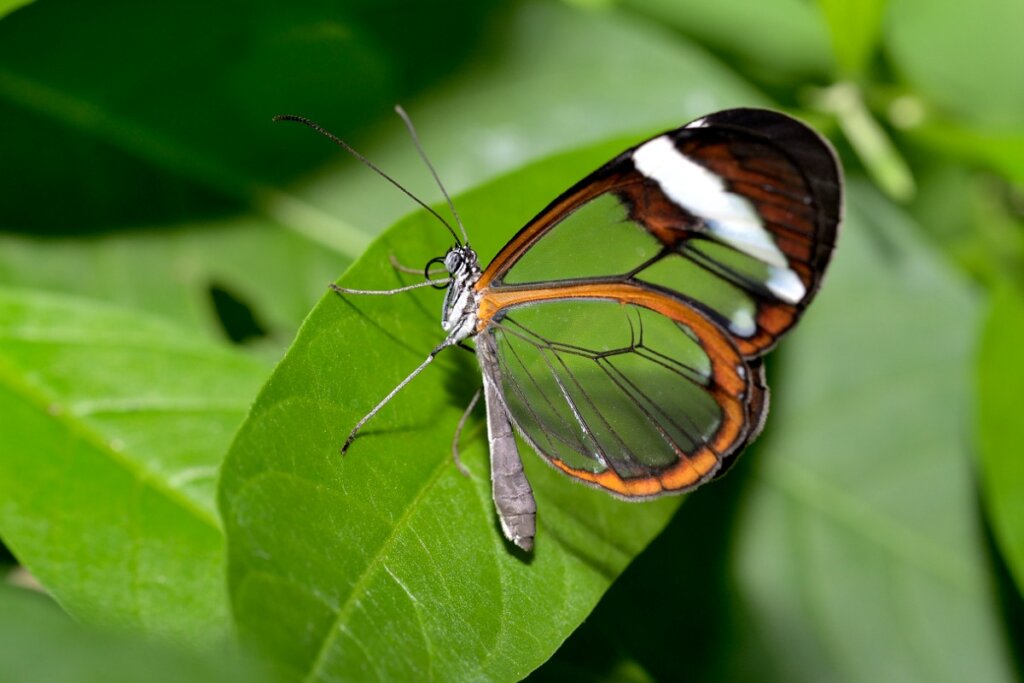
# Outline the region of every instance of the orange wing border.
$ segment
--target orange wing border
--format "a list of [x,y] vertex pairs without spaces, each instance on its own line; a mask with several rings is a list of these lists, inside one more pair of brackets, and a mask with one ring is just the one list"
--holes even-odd
[[607,283],[590,282],[554,287],[526,288],[502,287],[480,291],[478,333],[486,333],[489,325],[503,311],[540,302],[562,300],[602,300],[640,306],[670,318],[691,330],[710,360],[712,384],[708,391],[724,413],[722,422],[712,439],[695,453],[686,453],[676,448],[679,458],[677,463],[649,477],[624,479],[611,469],[598,473],[572,468],[560,459],[549,456],[535,444],[529,444],[554,466],[575,478],[626,499],[639,500],[686,492],[714,477],[722,464],[746,444],[760,429],[768,405],[760,367],[751,368],[729,335],[700,311],[675,298],[636,284],[615,282]]

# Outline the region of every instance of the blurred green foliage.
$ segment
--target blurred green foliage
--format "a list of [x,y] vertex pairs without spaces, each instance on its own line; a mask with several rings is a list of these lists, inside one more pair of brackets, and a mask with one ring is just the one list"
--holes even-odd
[[[635,0],[430,3],[405,0],[277,3],[0,1],[0,539],[7,548],[0,571],[34,576],[58,604],[0,585],[0,678],[7,680],[139,680],[149,664],[153,680],[252,680],[233,636],[276,671],[268,679],[490,678],[534,678],[565,680],[1011,680],[1020,678],[1024,535],[1019,407],[1024,310],[1024,40],[1024,5],[1017,0],[818,0]],[[628,507],[560,478],[526,457],[543,496],[541,537],[533,564],[508,556],[490,520],[483,429],[476,418],[463,438],[473,483],[455,475],[446,442],[476,370],[454,356],[416,382],[375,428],[379,450],[341,462],[326,455],[358,412],[440,338],[435,292],[350,309],[322,292],[382,234],[347,278],[358,287],[395,279],[384,258],[393,250],[415,266],[436,255],[444,240],[407,199],[317,135],[269,120],[281,112],[308,115],[339,134],[429,202],[441,199],[390,108],[405,104],[485,259],[541,205],[620,148],[713,110],[738,105],[781,107],[811,122],[837,144],[850,182],[847,221],[830,278],[804,323],[768,362],[774,406],[765,435],[726,479],[685,499]],[[253,402],[220,481],[218,468]]]

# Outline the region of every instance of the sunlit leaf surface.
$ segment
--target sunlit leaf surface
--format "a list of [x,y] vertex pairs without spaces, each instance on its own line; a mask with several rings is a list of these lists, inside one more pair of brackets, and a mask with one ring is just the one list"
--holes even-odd
[[68,611],[84,621],[112,624],[209,647],[228,630],[221,529],[213,498],[221,457],[267,370],[264,365],[203,341],[150,317],[89,302],[18,290],[0,290],[0,433],[4,434],[0,464],[0,538]]

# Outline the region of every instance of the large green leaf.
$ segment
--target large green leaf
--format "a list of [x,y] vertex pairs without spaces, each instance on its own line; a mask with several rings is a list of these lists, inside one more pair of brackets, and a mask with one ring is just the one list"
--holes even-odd
[[[800,325],[767,361],[773,396],[765,434],[726,478],[691,495],[664,533],[625,572],[552,665],[623,659],[638,661],[656,680],[861,681],[1013,681],[1011,658],[1000,625],[983,528],[978,516],[968,441],[971,359],[977,303],[968,285],[936,258],[901,212],[855,181],[848,198],[848,220],[822,291]],[[650,609],[652,590],[657,590],[657,610]],[[1006,452],[1007,463],[1020,450]]]
[[[526,465],[540,505],[538,542],[532,556],[517,555],[501,538],[490,499],[486,439],[479,418],[474,418],[462,441],[463,458],[474,478],[463,477],[453,464],[449,448],[456,421],[480,380],[474,358],[457,349],[442,356],[370,423],[343,459],[337,449],[356,420],[422,359],[441,336],[438,320],[441,293],[430,290],[403,297],[348,299],[327,295],[308,318],[296,341],[262,392],[231,450],[222,475],[221,504],[229,540],[229,581],[239,631],[249,644],[272,655],[289,674],[314,680],[423,677],[456,680],[477,677],[506,680],[520,678],[547,658],[588,613],[611,581],[663,526],[679,502],[678,497],[640,505],[625,503],[566,479],[526,452]],[[618,143],[537,164],[456,200],[484,261],[549,197],[625,145]],[[443,227],[419,214],[390,230],[342,279],[348,286],[387,287],[403,282],[388,265],[389,252],[412,264],[444,252],[449,240]]]
[[978,372],[978,415],[977,438],[980,452],[984,498],[997,541],[1014,577],[1019,591],[1024,594],[1024,472],[1024,460],[1020,455],[1024,437],[1024,422],[1019,418],[1020,389],[1024,384],[1024,368],[1019,360],[1024,345],[1024,300],[1017,289],[1007,285],[998,291],[991,305],[980,346]]
[[0,680],[12,682],[79,683],[170,683],[186,681],[193,683],[218,683],[235,681],[253,683],[272,680],[263,672],[237,658],[189,653],[148,642],[141,638],[89,629],[76,623],[43,596],[16,589],[0,584]]
[[854,183],[849,199],[850,219],[825,290],[797,333],[779,352],[785,374],[775,385],[774,430],[767,436],[750,493],[744,500],[735,536],[737,588],[745,603],[744,629],[766,655],[755,671],[773,670],[781,680],[1013,680],[1012,665],[1001,630],[974,488],[969,444],[972,350],[979,308],[970,288],[921,244],[907,218],[867,188]]
[[227,624],[222,534],[213,499],[219,463],[266,370],[264,365],[193,337],[152,318],[89,302],[24,291],[0,289],[0,433],[4,434],[0,464],[0,538],[66,609],[82,620],[107,623],[208,646],[224,635]]

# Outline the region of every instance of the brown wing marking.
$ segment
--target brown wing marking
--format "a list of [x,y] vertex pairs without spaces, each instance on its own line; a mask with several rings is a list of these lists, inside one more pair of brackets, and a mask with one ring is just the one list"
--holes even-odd
[[[756,333],[748,338],[736,338],[737,347],[748,360],[764,354],[795,324],[816,292],[832,254],[841,217],[842,193],[841,169],[829,144],[809,127],[783,114],[764,110],[736,109],[714,113],[693,124],[662,134],[672,140],[680,154],[720,177],[729,191],[748,200],[807,292],[799,302],[788,302],[738,283],[756,300]],[[635,147],[619,155],[556,199],[523,228],[488,266],[476,286],[479,291],[503,285],[502,278],[528,250],[554,226],[586,202],[604,193],[613,193],[627,206],[631,220],[645,229],[668,248],[714,271],[714,264],[699,258],[689,246],[701,240],[716,240],[713,230],[709,231],[704,217],[692,215],[665,195],[658,183],[638,173],[632,162]],[[729,280],[720,270],[715,273]]]

